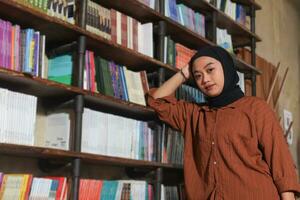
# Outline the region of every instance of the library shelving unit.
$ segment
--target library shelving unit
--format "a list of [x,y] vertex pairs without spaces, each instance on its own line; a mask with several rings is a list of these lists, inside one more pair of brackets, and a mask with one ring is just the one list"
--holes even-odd
[[24,73],[6,69],[0,66],[0,87],[36,96],[45,100],[47,106],[52,109],[68,105],[74,113],[74,130],[70,137],[70,150],[62,150],[40,147],[9,144],[0,144],[0,155],[18,156],[41,159],[54,159],[71,165],[70,199],[79,199],[79,182],[83,164],[114,166],[127,168],[129,172],[140,171],[150,174],[154,188],[155,199],[160,199],[161,194],[160,187],[162,183],[173,184],[171,180],[182,181],[183,173],[182,166],[161,163],[159,145],[161,141],[156,136],[156,146],[157,160],[153,162],[106,156],[97,155],[81,152],[81,136],[83,109],[84,107],[145,121],[158,121],[154,111],[147,107],[124,101],[105,95],[93,93],[83,89],[84,58],[86,49],[92,50],[107,60],[112,60],[119,64],[127,66],[136,71],[158,72],[158,85],[162,83],[167,77],[177,72],[177,69],[162,62],[164,58],[163,43],[165,36],[171,36],[173,40],[193,49],[206,45],[216,45],[216,27],[226,28],[232,36],[234,47],[250,46],[252,54],[251,65],[235,57],[235,63],[238,70],[245,73],[245,77],[252,80],[252,94],[255,95],[256,85],[256,75],[261,73],[255,66],[255,43],[261,39],[255,34],[255,11],[262,8],[252,0],[235,0],[233,1],[245,5],[248,14],[251,18],[251,31],[236,22],[216,8],[216,1],[211,4],[203,0],[196,1],[190,0],[177,0],[177,3],[182,3],[206,15],[207,38],[200,36],[164,15],[164,0],[156,0],[156,8],[152,9],[137,0],[126,0],[125,4],[123,0],[92,0],[108,9],[112,8],[134,18],[143,23],[152,22],[154,26],[154,32],[156,36],[155,54],[154,59],[103,38],[86,30],[87,0],[80,0],[76,1],[79,12],[77,22],[73,25],[62,20],[48,15],[24,4],[17,0],[0,0],[0,18],[20,25],[25,28],[29,27],[38,30],[46,36],[46,47],[50,49],[73,42],[75,49],[74,81],[72,86],[66,85],[37,77]]

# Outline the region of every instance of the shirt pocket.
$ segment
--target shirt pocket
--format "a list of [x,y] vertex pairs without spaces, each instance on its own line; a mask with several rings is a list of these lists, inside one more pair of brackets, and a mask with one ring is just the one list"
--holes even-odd
[[228,146],[229,144],[230,154],[230,158],[233,162],[237,162],[237,163],[241,162],[246,163],[251,162],[256,160],[258,156],[261,156],[261,153],[258,147],[258,141],[257,137],[253,136],[250,136],[250,134],[242,133],[237,132],[239,133],[232,134],[228,134],[227,141]]

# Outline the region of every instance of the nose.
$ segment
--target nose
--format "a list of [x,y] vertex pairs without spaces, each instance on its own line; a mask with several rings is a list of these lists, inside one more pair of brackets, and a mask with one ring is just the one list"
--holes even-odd
[[202,81],[203,86],[204,85],[208,82],[210,81],[209,76],[205,74],[203,74]]

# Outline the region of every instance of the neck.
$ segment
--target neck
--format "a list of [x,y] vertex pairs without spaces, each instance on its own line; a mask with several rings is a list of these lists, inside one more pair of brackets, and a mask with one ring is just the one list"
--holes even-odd
[[236,85],[233,90],[232,88],[231,90],[222,92],[219,96],[213,97],[206,97],[206,99],[208,103],[209,107],[219,108],[230,104],[236,101],[244,96],[244,93],[243,93],[238,85]]

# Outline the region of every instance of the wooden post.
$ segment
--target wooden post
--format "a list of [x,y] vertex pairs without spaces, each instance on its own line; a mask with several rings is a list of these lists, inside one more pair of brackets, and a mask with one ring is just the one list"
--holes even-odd
[[270,102],[272,95],[275,85],[279,72],[280,64],[280,62],[278,62],[274,77],[273,77],[271,85],[267,98],[267,100],[266,100],[269,105],[270,103]]
[[289,68],[287,68],[284,75],[283,80],[280,87],[279,92],[275,100],[274,104],[274,108],[278,107],[277,106],[278,101],[283,88],[284,83],[286,79]]

